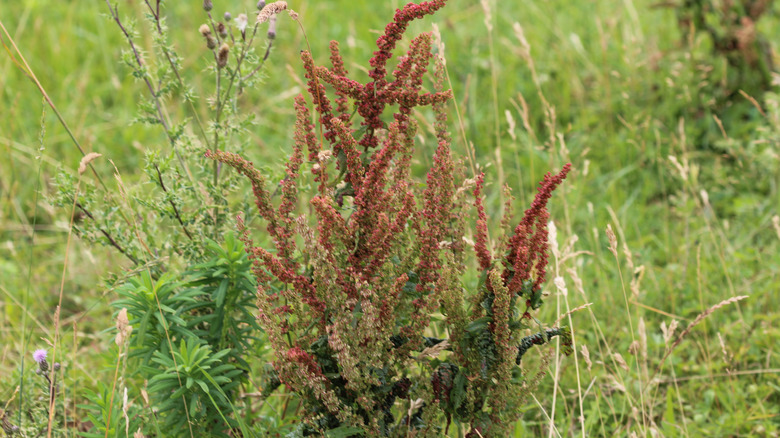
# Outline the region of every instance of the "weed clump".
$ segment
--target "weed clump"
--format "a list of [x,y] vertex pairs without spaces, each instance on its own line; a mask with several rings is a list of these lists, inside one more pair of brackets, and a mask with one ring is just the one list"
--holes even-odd
[[[517,418],[520,404],[530,389],[518,364],[526,350],[559,335],[569,347],[572,333],[563,326],[540,331],[532,312],[542,306],[548,243],[548,200],[572,168],[568,163],[559,173],[546,175],[529,210],[495,249],[489,245],[486,213],[482,203],[484,173],[461,184],[461,171],[452,159],[445,106],[452,93],[444,88],[443,60],[435,59],[434,92],[424,91],[424,77],[433,58],[429,33],[415,37],[389,78],[387,64],[410,22],[438,11],[446,1],[436,0],[400,8],[377,41],[366,84],[348,77],[336,42],[330,43],[332,68],[316,66],[309,51],[301,54],[319,130],[311,122],[310,108],[301,94],[295,99],[296,119],[293,150],[278,190],[281,199],[277,206],[264,176],[240,155],[213,149],[205,155],[235,169],[251,181],[257,209],[274,244],[271,250],[253,242],[248,224],[239,215],[237,223],[257,280],[258,319],[275,353],[270,390],[282,383],[301,398],[304,422],[298,430],[303,435],[330,433],[400,436],[412,432],[426,437],[448,432],[452,419],[467,428],[469,436],[504,436]],[[411,166],[418,132],[412,109],[432,106],[437,147],[423,188],[412,179]],[[471,224],[471,205],[477,209],[475,253],[481,277],[475,290],[465,291],[460,279],[468,272],[472,255],[464,237]],[[296,215],[301,206],[299,189],[307,169],[315,183],[306,214]],[[335,105],[331,103],[326,85],[335,92]],[[523,329],[540,332],[523,338]],[[468,196],[473,184],[474,201]]]

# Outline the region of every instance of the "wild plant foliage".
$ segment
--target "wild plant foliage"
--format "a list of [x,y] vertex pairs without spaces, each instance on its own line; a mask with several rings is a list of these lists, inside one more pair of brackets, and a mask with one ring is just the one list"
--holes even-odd
[[[45,436],[49,434],[56,436],[63,434],[67,420],[66,416],[62,415],[65,405],[59,396],[62,392],[62,384],[59,373],[62,366],[60,362],[49,363],[48,350],[38,348],[31,354],[36,366],[22,377],[25,385],[18,385],[11,398],[7,399],[0,411],[0,426],[6,436],[11,437],[15,436],[24,437]],[[34,401],[23,409],[21,416],[19,411],[14,412],[15,399],[25,397]],[[16,381],[21,381],[19,373],[15,371],[14,376]]]
[[[206,85],[195,91],[183,63],[184,55],[178,52],[168,24],[168,4],[162,0],[153,0],[140,5],[147,19],[138,24],[125,17],[119,6],[106,1],[110,19],[124,38],[127,45],[122,55],[122,63],[147,95],[140,95],[138,113],[134,123],[159,129],[164,136],[163,145],[149,145],[142,160],[146,179],[134,184],[126,184],[117,176],[117,186],[110,189],[100,177],[95,185],[87,185],[76,194],[77,177],[64,171],[59,173],[56,180],[58,191],[52,202],[56,206],[69,207],[75,203],[79,219],[74,229],[82,239],[113,248],[134,265],[161,264],[164,257],[173,255],[202,262],[205,239],[223,235],[229,222],[229,210],[224,193],[235,187],[236,181],[223,175],[219,166],[203,158],[202,151],[206,148],[240,150],[247,142],[248,129],[257,121],[255,111],[241,111],[241,96],[260,83],[276,35],[275,16],[266,27],[259,22],[249,24],[247,14],[212,14],[212,2],[203,2],[204,22],[197,30],[205,39],[197,55],[205,60]],[[145,35],[154,39],[153,50],[145,51],[141,46]],[[204,97],[208,102],[208,111],[203,115],[196,107]],[[258,12],[263,9],[265,2],[257,2]]]
[[[400,8],[377,41],[366,84],[349,78],[336,42],[330,43],[332,68],[316,66],[309,51],[301,54],[317,124],[313,124],[309,106],[302,95],[294,99],[297,116],[293,148],[284,179],[280,182],[278,206],[265,176],[239,155],[219,150],[208,151],[207,156],[231,166],[251,181],[257,209],[273,242],[273,249],[254,245],[248,224],[239,216],[237,222],[257,279],[258,318],[276,354],[272,387],[282,383],[301,397],[305,424],[298,430],[304,435],[325,433],[376,436],[441,436],[452,420],[466,427],[469,436],[503,436],[519,414],[519,405],[530,384],[518,365],[529,347],[559,336],[570,346],[570,332],[562,326],[540,331],[532,312],[541,306],[547,256],[548,199],[570,170],[568,163],[559,173],[546,175],[531,206],[513,230],[510,216],[504,217],[505,235],[495,247],[489,243],[486,213],[482,203],[483,174],[465,182],[452,156],[445,107],[452,94],[444,88],[444,64],[431,53],[432,35],[427,33],[415,37],[390,74],[387,64],[410,22],[433,13],[445,5],[445,0],[433,0]],[[411,110],[427,106],[434,110],[437,147],[423,187],[412,179],[411,167],[419,129]],[[315,183],[308,205],[300,205],[299,188],[307,170]],[[470,269],[478,269],[482,276],[476,290],[466,290],[460,280]],[[472,248],[463,237],[476,221],[474,249],[478,266],[471,266]],[[433,59],[434,92],[425,90],[423,81]],[[524,328],[536,333],[523,340]]]
[[[256,286],[251,274],[250,262],[241,242],[229,233],[222,245],[207,240],[205,252],[209,258],[205,262],[194,265],[180,275],[166,273],[154,281],[148,271],[130,280],[118,289],[122,299],[114,303],[115,308],[125,309],[131,330],[126,340],[130,367],[129,379],[147,381],[147,390],[155,410],[154,423],[158,429],[167,430],[164,436],[190,436],[191,428],[207,430],[211,436],[226,436],[231,428],[247,430],[241,423],[241,413],[247,406],[237,395],[240,386],[246,382],[250,371],[248,360],[259,354],[260,342],[255,342],[260,331],[255,319],[253,294]],[[89,407],[98,431],[127,428],[116,415],[112,419],[103,403],[110,399],[107,395],[95,394]],[[160,432],[136,420],[130,431],[142,426],[150,432]],[[97,412],[104,412],[98,420]]]
[[706,35],[711,41],[713,54],[724,58],[731,69],[723,81],[726,89],[722,91],[726,94],[725,98],[737,97],[740,89],[751,95],[758,96],[772,88],[772,72],[774,68],[770,46],[767,39],[758,29],[758,22],[762,16],[771,11],[773,1],[761,0],[748,0],[717,2],[710,0],[685,0],[677,6],[678,21],[685,39],[691,38],[694,33]]

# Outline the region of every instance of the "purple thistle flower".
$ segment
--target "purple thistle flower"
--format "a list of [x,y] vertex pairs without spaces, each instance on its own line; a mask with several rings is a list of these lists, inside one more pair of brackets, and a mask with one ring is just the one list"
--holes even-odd
[[38,349],[33,352],[33,359],[39,364],[46,361],[47,355],[47,351],[44,349]]
[[47,356],[47,351],[44,349],[38,349],[34,351],[33,356],[34,360],[38,363],[40,372],[47,372],[49,368],[49,365],[46,360]]

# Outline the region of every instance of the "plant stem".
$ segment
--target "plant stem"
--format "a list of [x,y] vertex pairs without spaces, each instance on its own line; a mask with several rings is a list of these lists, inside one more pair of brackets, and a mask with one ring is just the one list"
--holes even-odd
[[119,16],[117,6],[112,7],[109,0],[106,0],[106,3],[109,8],[112,17],[124,35],[134,55],[138,68],[136,71],[140,73],[148,89],[156,108],[157,114],[157,119],[163,127],[173,150],[182,168],[188,176],[191,182],[193,178],[183,158],[176,147],[175,141],[170,130],[169,125],[162,111],[162,106],[158,94],[155,90],[147,74],[144,70],[144,64],[138,51],[129,33],[122,23]]
[[[184,90],[185,86],[175,62],[173,61],[170,50],[165,45],[161,45],[161,49],[167,60],[182,90]],[[144,0],[151,13],[155,19],[155,23],[158,34],[162,39],[165,35],[160,20],[160,0],[157,0],[156,5],[154,9],[148,0]],[[205,129],[197,111],[196,110],[193,103],[190,99],[185,99],[189,105],[198,127],[205,142],[207,147],[209,146],[208,139]]]
[[[174,201],[170,198],[169,202],[173,209],[176,218],[186,235],[190,240],[194,240],[191,235],[183,221]],[[154,165],[158,178],[158,180],[162,189],[165,193],[169,193],[168,192],[164,184],[162,176],[158,166],[156,164]]]

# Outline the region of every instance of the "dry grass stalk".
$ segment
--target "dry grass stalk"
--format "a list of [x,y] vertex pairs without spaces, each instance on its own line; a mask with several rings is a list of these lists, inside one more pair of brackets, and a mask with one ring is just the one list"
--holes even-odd
[[588,371],[590,372],[592,368],[592,362],[590,358],[590,354],[585,344],[582,344],[581,347],[580,353],[581,353],[584,359],[587,366]]
[[[722,301],[707,309],[696,317],[681,333],[674,342],[667,350],[656,370],[655,375],[659,373],[663,366],[665,361],[682,341],[692,330],[696,326],[715,311],[720,308],[725,306],[748,298],[748,296],[735,296]],[[671,334],[669,334],[669,338],[671,338]]]
[[680,174],[683,181],[687,181],[690,168],[689,168],[687,159],[683,158],[682,164],[674,155],[669,155],[668,158]]
[[98,157],[102,156],[102,154],[92,152],[87,154],[81,159],[80,164],[78,170],[79,176],[86,172],[88,165]]
[[408,414],[409,418],[411,418],[415,411],[424,405],[424,401],[422,398],[418,398],[410,403],[410,408],[409,406]]
[[447,349],[450,344],[448,339],[446,339],[431,347],[425,348],[417,357],[418,360],[423,360],[429,358],[436,358],[443,351]]
[[624,241],[622,246],[624,255],[626,258],[626,263],[630,270],[635,270],[635,266],[633,260],[632,254],[628,246]]
[[559,276],[554,278],[554,283],[556,287],[562,296],[568,296],[568,289],[566,288],[565,281],[562,277]]
[[570,315],[574,313],[587,308],[591,306],[594,303],[587,303],[580,306],[576,307],[565,313],[559,316],[554,325],[552,326],[557,327],[558,327],[560,322],[565,318]]
[[612,253],[617,259],[617,240],[614,232],[612,228],[611,224],[608,224],[606,229],[606,233],[609,241],[609,249]]
[[645,273],[645,269],[644,265],[640,265],[634,269],[634,274],[630,283],[630,289],[634,300],[638,299],[640,291],[640,285]]
[[258,14],[257,19],[257,23],[263,23],[269,20],[273,15],[277,14],[282,11],[286,10],[288,6],[286,1],[278,1],[266,5]]
[[129,324],[129,320],[127,314],[127,308],[122,308],[119,313],[116,320],[117,336],[116,334],[115,341],[116,345],[121,347],[124,343],[129,337],[133,330],[133,326]]
[[691,330],[703,320],[710,315],[716,310],[720,308],[729,304],[737,302],[742,300],[748,298],[748,296],[736,296],[725,300],[711,307],[700,314],[693,320],[679,336],[671,347],[669,351],[674,350],[691,331]]
[[717,333],[718,338],[722,353],[724,361],[727,365],[726,370],[727,374],[731,376],[730,362],[731,364],[731,358],[727,351],[725,343],[720,333]]
[[585,297],[584,287],[583,282],[579,276],[578,275],[576,269],[572,268],[568,268],[567,271],[571,277],[575,287],[575,289]]
[[626,362],[620,353],[616,352],[612,354],[613,358],[618,365],[625,371],[628,372],[629,368]]
[[660,328],[663,334],[664,341],[667,346],[673,337],[675,332],[678,325],[678,321],[674,318],[670,323],[668,327],[665,322],[661,322]]
[[446,58],[444,54],[445,49],[445,45],[442,39],[440,30],[437,24],[433,22],[432,29],[434,45],[437,49],[439,57],[443,66],[446,66]]
[[759,112],[762,116],[767,117],[767,115],[760,104],[758,102],[755,98],[746,93],[744,90],[741,89],[737,91],[754,106]]
[[648,348],[647,350],[648,345],[645,320],[641,317],[639,319],[638,326],[639,350],[643,361],[647,362]]

